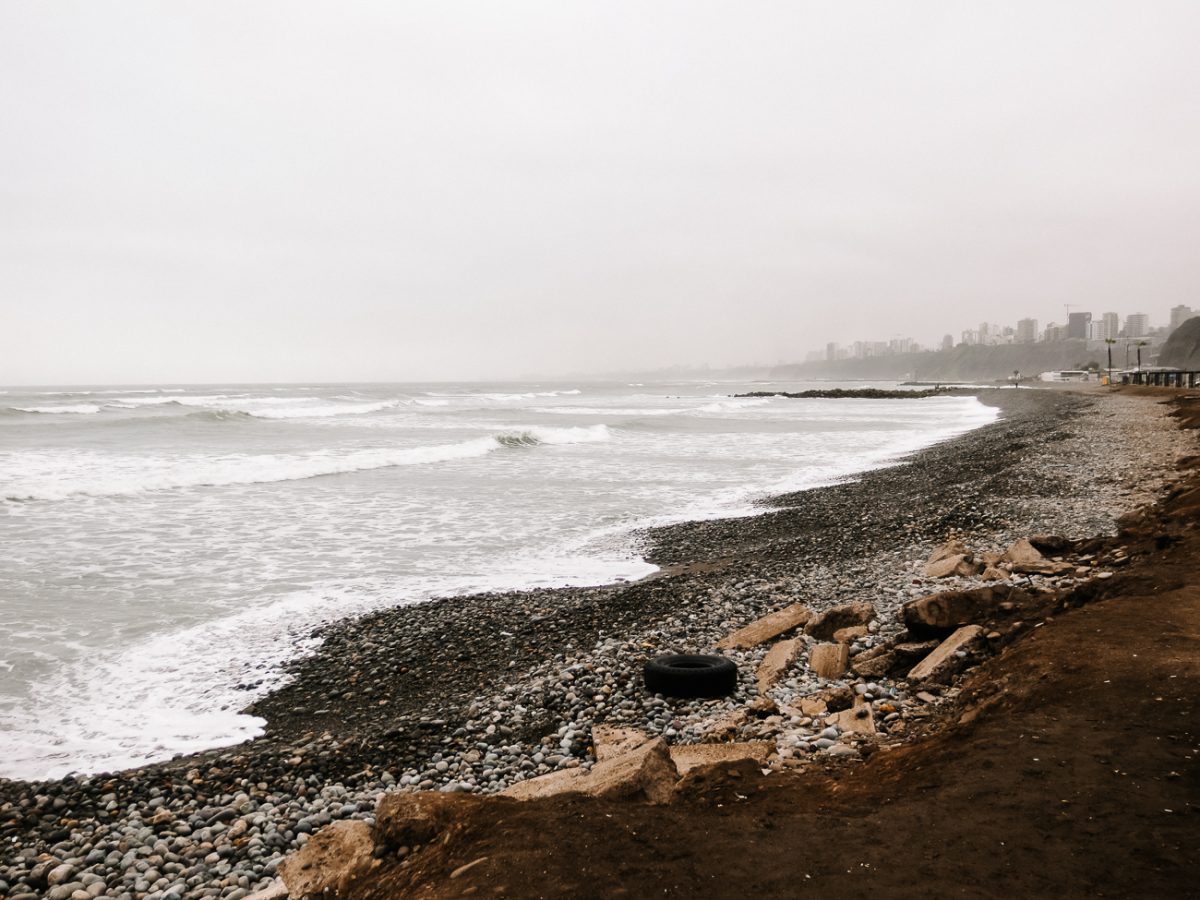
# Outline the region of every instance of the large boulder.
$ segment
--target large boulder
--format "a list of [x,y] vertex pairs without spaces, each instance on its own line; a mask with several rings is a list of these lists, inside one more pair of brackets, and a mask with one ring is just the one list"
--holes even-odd
[[816,639],[826,641],[831,640],[837,631],[869,623],[875,616],[875,607],[869,602],[861,601],[832,607],[812,617],[805,626],[805,632]]
[[354,884],[370,873],[377,863],[374,857],[375,845],[371,828],[363,821],[337,821],[321,829],[297,852],[285,858],[278,869],[290,900],[304,900],[308,898],[333,898],[347,894]]
[[1010,589],[1002,587],[988,587],[961,591],[946,591],[910,600],[903,604],[901,611],[902,621],[913,635],[947,635],[962,625],[980,621],[995,613],[1001,602],[1007,600],[1011,593]]

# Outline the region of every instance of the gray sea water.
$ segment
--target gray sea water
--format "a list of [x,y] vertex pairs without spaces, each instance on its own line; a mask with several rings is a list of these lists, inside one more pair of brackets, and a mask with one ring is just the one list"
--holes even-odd
[[263,722],[237,711],[278,682],[280,663],[307,649],[312,624],[385,606],[480,590],[601,583],[649,574],[632,534],[639,526],[752,513],[756,497],[834,482],[993,420],[995,411],[966,396],[891,401],[732,399],[734,392],[812,388],[797,383],[625,382],[555,384],[219,385],[5,389],[0,395],[0,776],[36,778],[123,768],[244,739],[258,733]]

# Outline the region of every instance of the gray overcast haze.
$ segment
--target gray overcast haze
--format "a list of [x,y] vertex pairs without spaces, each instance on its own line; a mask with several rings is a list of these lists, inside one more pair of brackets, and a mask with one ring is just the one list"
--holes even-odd
[[0,23],[0,384],[57,383],[449,379],[794,361],[825,342],[912,336],[926,343],[985,321],[1063,320],[1065,302],[1098,312],[1146,312],[1161,325],[1175,303],[1200,304],[1200,2],[567,3],[60,2],[4,0]]

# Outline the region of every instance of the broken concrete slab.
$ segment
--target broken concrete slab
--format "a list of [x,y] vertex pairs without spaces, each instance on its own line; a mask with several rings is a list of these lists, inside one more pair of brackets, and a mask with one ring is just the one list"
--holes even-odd
[[597,763],[590,770],[570,769],[516,783],[500,793],[518,800],[529,800],[565,793],[583,793],[593,796],[614,799],[643,798],[652,803],[668,803],[679,774],[664,739],[657,738],[621,756]]
[[796,603],[768,615],[755,621],[720,640],[715,646],[719,649],[749,649],[787,633],[805,624],[811,618],[811,612],[804,604]]
[[817,644],[809,653],[809,667],[819,676],[823,678],[837,678],[844,674],[849,660],[849,648],[846,644],[836,643]]
[[757,685],[759,693],[764,693],[777,682],[798,657],[804,648],[804,642],[798,638],[779,642],[772,646],[762,661],[757,671]]
[[745,708],[739,708],[733,710],[719,719],[708,729],[703,733],[706,738],[714,740],[723,740],[735,738],[739,730],[749,720],[749,711]]
[[620,756],[650,741],[651,737],[647,732],[634,728],[599,725],[592,727],[592,743],[597,761],[603,761]]
[[850,663],[850,668],[854,673],[863,677],[883,677],[888,673],[894,664],[895,658],[890,646],[884,644],[869,649],[853,657]]
[[925,567],[926,578],[973,577],[985,569],[984,564],[975,560],[970,554],[949,557],[930,564]]
[[967,546],[960,540],[956,539],[952,539],[945,542],[934,550],[926,561],[926,567],[951,557],[967,555],[970,552]]
[[1047,560],[1041,562],[1021,563],[1013,563],[1010,568],[1013,573],[1017,574],[1054,576],[1074,573],[1075,567],[1071,562],[1059,562]]
[[850,643],[869,634],[869,628],[865,625],[858,625],[839,629],[833,633],[832,638],[833,642],[846,643]]
[[876,730],[872,710],[868,704],[862,704],[847,710],[827,716],[825,720],[826,726],[835,725],[843,732],[854,732],[864,734],[874,734]]
[[961,652],[966,653],[973,649],[983,638],[984,632],[982,628],[976,625],[967,625],[958,629],[910,671],[907,678],[910,682],[919,683],[924,681],[947,682],[966,665],[965,660],[956,655]]
[[862,601],[835,606],[815,615],[805,625],[805,633],[819,640],[827,641],[833,638],[835,632],[842,629],[867,624],[875,617],[875,607],[869,602]]
[[1003,556],[1003,561],[1016,564],[1035,564],[1045,561],[1044,555],[1038,550],[1033,545],[1028,539],[1021,538],[1008,547]]
[[913,634],[920,635],[932,634],[944,636],[964,624],[971,624],[994,613],[1000,603],[1005,601],[1012,595],[1012,589],[1004,587],[989,587],[962,591],[945,591],[908,601],[902,605],[901,616],[905,625]]
[[761,766],[765,764],[774,749],[773,743],[766,741],[735,742],[734,743],[679,745],[671,748],[670,755],[681,775],[701,766],[719,764],[744,760],[751,760]]

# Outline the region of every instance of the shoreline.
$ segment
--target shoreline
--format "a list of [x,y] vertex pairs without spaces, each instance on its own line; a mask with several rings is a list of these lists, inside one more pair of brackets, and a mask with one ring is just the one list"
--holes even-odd
[[[879,612],[881,639],[894,632],[894,608],[908,596],[912,560],[952,531],[993,545],[1043,529],[1036,524],[1073,521],[1077,539],[1114,527],[1115,514],[1140,503],[1114,486],[1102,514],[1057,496],[1073,489],[1072,474],[1052,469],[1053,447],[1096,438],[1065,433],[1106,398],[1068,392],[998,390],[969,392],[1001,406],[1002,419],[845,482],[770,499],[771,508],[753,517],[683,523],[647,531],[648,559],[665,570],[638,581],[595,587],[488,593],[386,610],[323,626],[324,646],[292,666],[292,681],[247,708],[269,722],[263,736],[242,744],[106,776],[29,783],[0,781],[0,837],[20,851],[53,846],[49,838],[89,844],[13,813],[12,798],[56,787],[77,826],[90,819],[92,831],[119,824],[158,836],[167,824],[178,839],[210,831],[203,845],[220,837],[199,811],[219,804],[224,811],[242,794],[263,820],[249,850],[232,845],[239,890],[270,881],[279,856],[327,820],[369,816],[374,804],[361,799],[397,786],[472,790],[487,792],[544,769],[589,765],[586,727],[597,722],[649,725],[681,743],[697,740],[704,723],[753,696],[754,652],[739,656],[743,680],[729,704],[667,704],[632,695],[636,664],[651,650],[704,649],[732,627],[798,599],[818,609],[870,595]],[[179,896],[204,896],[205,872]],[[189,801],[151,803],[185,788]],[[313,782],[300,800],[294,795],[297,778]]]

